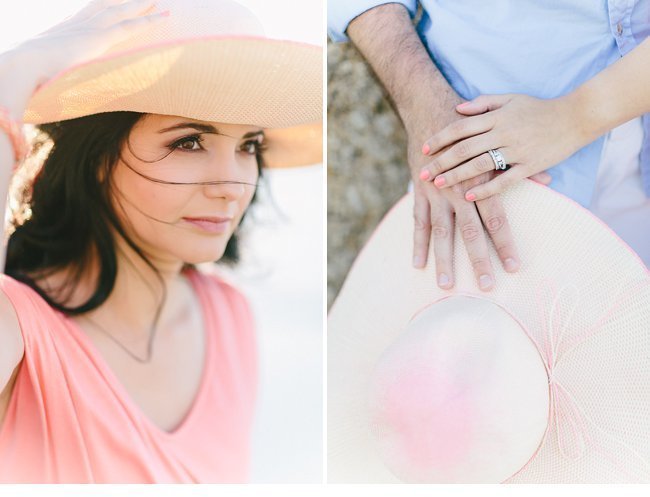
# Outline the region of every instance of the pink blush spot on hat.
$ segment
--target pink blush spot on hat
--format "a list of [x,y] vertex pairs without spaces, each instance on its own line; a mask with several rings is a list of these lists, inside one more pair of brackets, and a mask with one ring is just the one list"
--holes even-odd
[[488,300],[466,296],[454,296],[436,302],[416,315],[385,349],[370,375],[367,402],[369,429],[379,460],[401,481],[413,483],[472,483],[504,481],[525,465],[540,442],[547,426],[549,401],[548,379],[540,354],[518,322],[502,308]]
[[374,409],[372,423],[382,452],[389,465],[403,480],[415,482],[427,481],[426,475],[435,467],[437,471],[450,472],[466,458],[471,447],[473,421],[476,417],[475,407],[467,394],[467,387],[447,375],[433,364],[420,362],[410,364],[396,375],[382,374],[376,379]]

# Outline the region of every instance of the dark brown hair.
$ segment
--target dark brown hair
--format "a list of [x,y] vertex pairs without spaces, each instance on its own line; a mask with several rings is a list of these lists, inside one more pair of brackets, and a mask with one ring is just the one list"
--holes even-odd
[[[19,209],[12,209],[15,213],[12,220],[14,230],[8,241],[5,273],[33,288],[53,307],[68,314],[81,314],[100,306],[112,292],[117,274],[117,261],[113,230],[160,276],[156,269],[139,247],[129,238],[115,213],[110,199],[111,171],[118,161],[121,149],[136,123],[146,114],[134,112],[110,112],[36,126],[40,138],[34,143],[32,156],[36,154],[46,141],[51,140],[52,147],[34,178],[17,192]],[[66,307],[64,303],[89,267],[93,251],[99,262],[99,276],[96,288],[88,300],[78,307]],[[64,268],[71,270],[63,286],[68,296],[60,302],[54,300],[37,285],[30,275],[46,276]],[[236,263],[239,257],[237,233],[228,242],[223,256],[219,262],[230,264]],[[262,170],[262,156],[258,153],[258,170]]]

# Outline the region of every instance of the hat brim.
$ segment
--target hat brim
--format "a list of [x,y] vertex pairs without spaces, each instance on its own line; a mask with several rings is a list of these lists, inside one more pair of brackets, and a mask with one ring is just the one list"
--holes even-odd
[[[371,372],[378,359],[419,310],[449,295],[471,295],[491,300],[506,309],[528,330],[542,357],[548,358],[550,345],[554,363],[545,365],[568,396],[553,400],[554,412],[539,449],[525,466],[506,481],[512,483],[650,482],[650,273],[639,257],[601,221],[570,199],[546,187],[525,180],[501,196],[523,265],[517,273],[504,272],[492,243],[488,242],[496,280],[495,288],[489,292],[479,291],[458,225],[455,232],[454,263],[455,286],[450,292],[438,288],[432,247],[426,269],[414,269],[411,264],[413,196],[409,194],[388,213],[354,263],[328,317],[328,481],[339,483],[399,483],[375,452],[365,405]],[[586,431],[576,434],[569,425],[575,421]],[[566,445],[585,449],[567,455]]]
[[264,134],[267,145],[264,155],[264,161],[267,168],[284,168],[308,165],[323,164],[323,127],[322,122],[278,129],[267,129]]
[[177,40],[112,54],[70,67],[40,86],[30,99],[23,117],[25,123],[38,124],[71,119],[104,112],[130,111],[187,117],[204,121],[252,125],[275,130],[273,140],[283,144],[269,164],[274,167],[314,163],[322,153],[322,142],[318,152],[318,141],[302,141],[302,146],[312,146],[311,153],[300,149],[300,138],[305,133],[295,127],[310,124],[317,126],[322,120],[322,48],[315,45],[267,38],[222,36]]

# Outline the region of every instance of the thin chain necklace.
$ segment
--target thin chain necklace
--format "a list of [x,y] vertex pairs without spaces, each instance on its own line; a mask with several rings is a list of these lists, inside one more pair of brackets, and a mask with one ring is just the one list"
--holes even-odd
[[147,355],[145,359],[140,358],[134,354],[123,345],[110,333],[103,327],[94,320],[87,316],[81,316],[90,322],[118,345],[132,357],[140,363],[148,363],[151,359],[153,351],[153,339],[157,329],[157,325],[163,305],[162,304],[158,306],[150,331],[147,349]]

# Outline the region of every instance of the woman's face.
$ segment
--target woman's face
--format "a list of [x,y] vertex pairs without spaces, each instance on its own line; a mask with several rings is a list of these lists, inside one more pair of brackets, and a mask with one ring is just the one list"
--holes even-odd
[[[258,175],[257,152],[263,139],[262,129],[254,126],[226,124],[202,121],[179,117],[149,114],[138,121],[130,133],[128,142],[122,149],[121,159],[113,170],[113,202],[127,232],[136,244],[156,261],[173,263],[177,262],[196,263],[215,261],[222,257],[227,243],[240,221],[254,194]],[[191,184],[222,181],[239,183]]]

